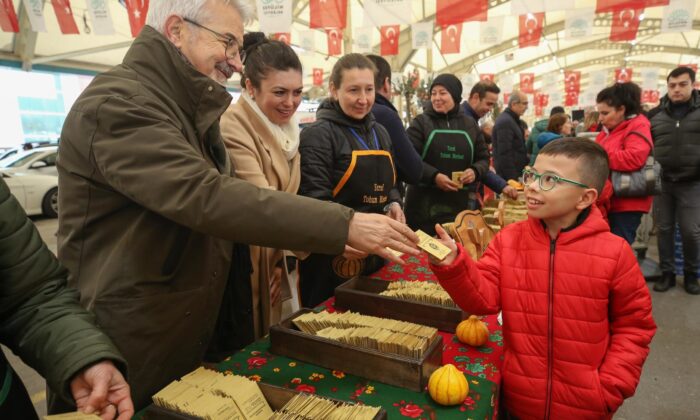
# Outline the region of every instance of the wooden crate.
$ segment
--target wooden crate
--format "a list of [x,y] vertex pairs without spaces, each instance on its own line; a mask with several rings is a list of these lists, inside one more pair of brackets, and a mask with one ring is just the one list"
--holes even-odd
[[292,320],[305,313],[313,311],[309,309],[303,308],[270,329],[270,352],[327,368],[341,371],[418,392],[422,392],[432,372],[442,365],[442,338],[438,333],[423,356],[419,359],[381,352],[371,349],[364,349],[302,332],[293,325]]
[[[301,392],[293,390],[263,383],[258,384],[265,398],[273,411],[280,410],[290,400]],[[171,411],[151,404],[145,411],[142,420],[192,420],[196,418]],[[384,409],[380,409],[379,413],[374,417],[374,420],[387,420],[387,414]],[[340,400],[331,398],[323,397],[332,401],[340,402]]]
[[458,308],[449,307],[405,300],[379,295],[388,288],[389,282],[382,280],[359,276],[342,284],[335,289],[335,306],[340,309],[353,311],[369,315],[400,320],[435,327],[442,331],[454,333],[458,324],[470,315]]

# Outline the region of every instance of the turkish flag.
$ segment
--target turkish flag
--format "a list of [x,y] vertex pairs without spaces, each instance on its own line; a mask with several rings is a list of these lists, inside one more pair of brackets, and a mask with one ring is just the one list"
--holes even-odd
[[314,68],[313,71],[313,85],[316,86],[322,86],[323,82],[323,73],[324,75],[323,69],[319,68]]
[[3,0],[0,4],[0,28],[5,32],[10,32],[19,33],[19,25],[14,6],[12,0]]
[[609,41],[630,41],[636,39],[637,31],[640,23],[639,16],[643,11],[645,9],[624,9],[619,11],[613,12],[613,16]]
[[443,26],[462,23],[468,21],[487,21],[488,4],[488,0],[437,0],[436,7],[436,25]]
[[615,82],[618,83],[627,83],[632,81],[633,69],[631,68],[621,68],[615,70]]
[[271,35],[271,39],[279,41],[282,42],[288,45],[290,45],[291,41],[291,33],[287,32],[282,32],[280,33],[275,33]]
[[335,28],[333,29],[326,29],[328,54],[330,56],[334,56],[341,55],[342,51],[342,30]]
[[442,26],[441,45],[440,49],[441,53],[446,54],[459,53],[461,40],[462,24],[458,23],[445,26]]
[[535,105],[535,116],[537,117],[539,117],[543,116],[544,112],[544,107],[543,107],[539,105]]
[[547,94],[538,92],[537,94],[536,92],[534,99],[535,105],[540,107],[543,108],[547,106],[549,102],[549,95]]
[[534,93],[534,81],[535,77],[534,73],[520,73],[520,91],[524,93],[528,93],[530,94]]
[[383,26],[380,28],[381,40],[381,55],[384,56],[397,55],[399,51],[399,42],[400,25],[390,25],[388,26]]
[[510,95],[510,93],[503,93],[503,103],[507,105],[509,101]]
[[581,71],[565,71],[564,79],[565,85],[565,92],[575,92],[580,93],[580,85]]
[[597,0],[595,12],[597,13],[616,12],[629,8],[636,9],[643,9],[646,7],[664,6],[669,5],[670,0]]
[[60,29],[63,34],[79,34],[79,31],[75,22],[70,4],[70,0],[51,0],[52,5],[57,18]]
[[310,0],[309,4],[310,14],[309,28],[336,28],[343,29],[346,27],[347,15],[347,0]]
[[137,37],[145,23],[148,10],[149,6],[149,0],[125,0],[129,17],[129,21],[131,29],[132,37]]
[[493,83],[495,80],[495,74],[491,73],[484,73],[480,75],[480,81]]
[[543,27],[544,13],[534,13],[536,14],[519,15],[519,44],[520,48],[535,46],[539,45]]
[[578,105],[579,99],[579,92],[575,92],[571,91],[573,92],[567,92],[566,95],[565,102],[565,106],[574,106]]
[[658,103],[660,98],[660,95],[658,90],[644,90],[642,93],[642,98],[641,102],[651,104]]

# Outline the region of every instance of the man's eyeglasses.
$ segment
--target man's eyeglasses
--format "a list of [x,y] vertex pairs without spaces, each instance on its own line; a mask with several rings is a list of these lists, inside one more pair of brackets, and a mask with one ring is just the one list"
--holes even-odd
[[245,59],[245,51],[241,49],[238,41],[235,37],[231,36],[227,36],[222,34],[196,22],[190,19],[182,17],[184,21],[193,25],[197,27],[205,30],[213,34],[220,42],[224,43],[225,47],[225,53],[228,58],[231,59],[235,58],[238,54],[242,63]]
[[584,188],[589,188],[587,185],[547,172],[540,174],[531,169],[524,169],[522,173],[523,182],[525,185],[529,185],[536,180],[538,180],[540,189],[544,191],[552,190],[559,182],[565,182]]

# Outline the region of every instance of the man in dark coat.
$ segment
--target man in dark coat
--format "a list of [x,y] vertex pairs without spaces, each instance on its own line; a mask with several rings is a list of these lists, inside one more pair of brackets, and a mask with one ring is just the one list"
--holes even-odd
[[497,174],[507,180],[513,179],[516,180],[520,177],[524,168],[528,164],[528,159],[525,147],[524,131],[520,124],[520,117],[524,114],[528,107],[528,100],[526,95],[519,91],[513,91],[509,99],[508,107],[505,110],[496,120],[492,137],[494,165]]
[[655,291],[664,292],[675,285],[675,249],[674,240],[676,223],[680,225],[684,263],[684,287],[687,293],[695,295],[700,294],[700,286],[698,282],[698,272],[700,268],[700,94],[693,87],[696,75],[693,69],[686,67],[677,67],[667,77],[668,94],[662,98],[659,106],[650,112],[649,116],[655,147],[655,156],[662,167],[662,194],[656,197],[654,205],[658,230],[658,245],[662,277],[654,287]]
[[[128,386],[122,374],[126,369],[125,362],[108,337],[95,326],[93,316],[79,305],[77,290],[66,288],[67,273],[43,242],[38,232],[9,190],[4,180],[0,179],[0,297],[0,335],[2,342],[45,378],[50,388],[68,400],[75,400],[82,411],[103,413],[103,418],[113,418],[119,412],[119,420],[128,420],[134,413]],[[0,419],[36,419],[36,414],[27,393],[16,374],[0,350]]]
[[59,256],[71,273],[69,282],[80,290],[82,304],[94,312],[101,327],[107,332],[129,363],[129,381],[137,410],[149,404],[154,393],[199,365],[211,339],[232,264],[242,253],[233,254],[234,243],[338,255],[346,246],[401,262],[386,247],[415,255],[416,236],[409,228],[383,215],[356,213],[348,207],[256,187],[235,177],[220,134],[219,119],[232,100],[223,84],[242,67],[239,49],[243,35],[243,21],[251,21],[255,10],[250,2],[213,0],[194,5],[187,1],[157,0],[151,2],[147,23],[128,51],[122,64],[96,77],[77,99],[64,123],[59,152]]

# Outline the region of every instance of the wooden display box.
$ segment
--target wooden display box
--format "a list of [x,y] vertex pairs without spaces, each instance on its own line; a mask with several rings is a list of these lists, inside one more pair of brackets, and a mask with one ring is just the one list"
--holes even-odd
[[426,351],[422,358],[418,359],[361,348],[301,332],[291,321],[297,317],[312,310],[303,308],[270,329],[270,352],[327,368],[341,371],[418,392],[422,392],[427,385],[430,375],[442,365],[442,337],[438,334]]
[[[283,408],[285,404],[300,392],[293,390],[263,383],[258,384],[265,398],[274,412]],[[151,404],[146,409],[142,420],[192,420],[196,418],[171,411]],[[382,407],[373,420],[386,420],[388,415]],[[333,401],[340,402],[340,400],[324,397],[322,397]]]
[[460,309],[399,299],[378,294],[387,289],[390,282],[366,277],[358,276],[342,284],[335,289],[335,306],[340,309],[358,312],[363,314],[411,322],[434,327],[442,331],[453,333],[461,321],[468,318],[469,314]]

